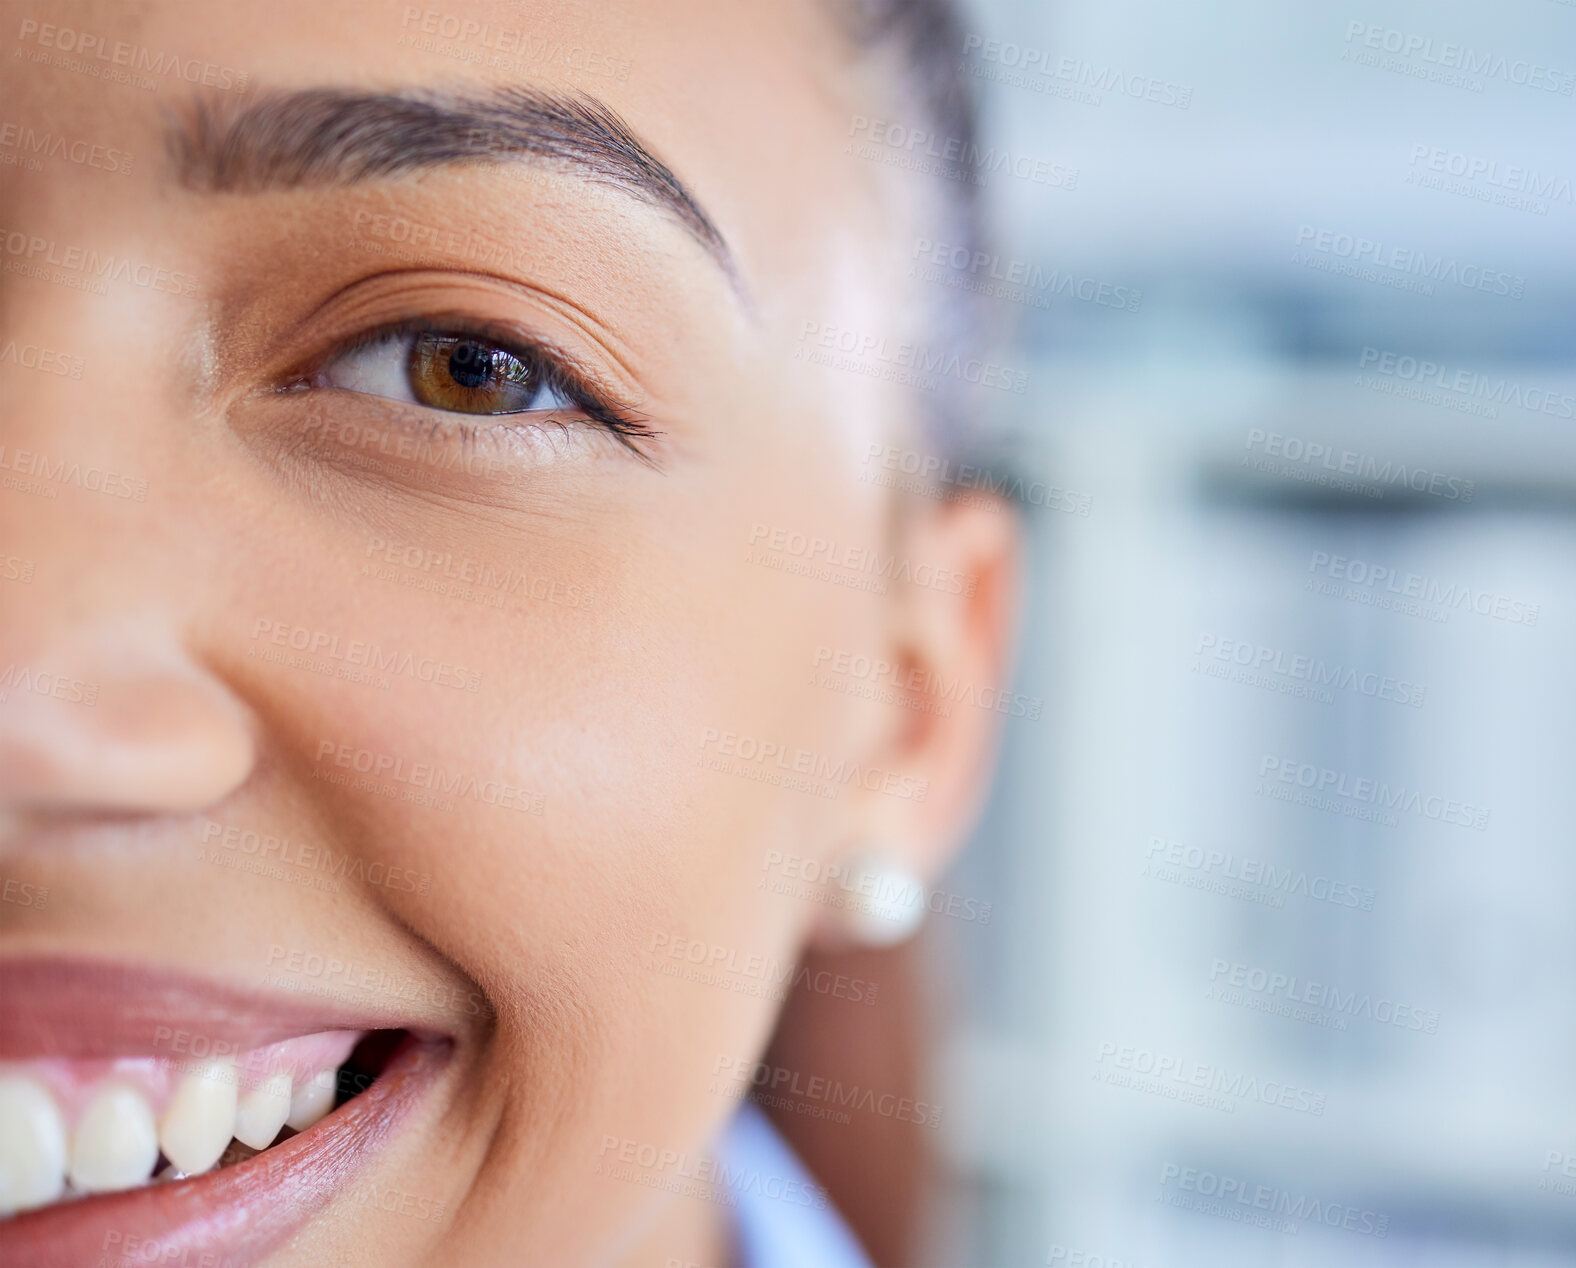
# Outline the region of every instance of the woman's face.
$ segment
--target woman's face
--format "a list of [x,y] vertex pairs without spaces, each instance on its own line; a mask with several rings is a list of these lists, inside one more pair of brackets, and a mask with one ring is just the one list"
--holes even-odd
[[[670,1191],[734,1107],[716,1070],[760,1051],[787,986],[770,986],[830,915],[803,877],[874,841],[931,873],[962,831],[979,786],[992,715],[964,704],[944,715],[882,702],[900,672],[995,680],[1004,642],[1012,535],[1006,515],[892,494],[886,455],[913,448],[903,387],[826,361],[823,334],[913,340],[902,268],[914,244],[891,173],[844,151],[855,121],[880,103],[818,3],[306,3],[6,4],[0,182],[0,376],[0,664],[11,667],[0,714],[3,1056],[54,1089],[68,1118],[113,1057],[159,1058],[174,1085],[205,1056],[320,1032],[404,1029],[423,1040],[380,1079],[375,1123],[341,1112],[248,1165],[254,1186],[170,1202],[175,1185],[48,1213],[49,1244],[131,1259],[137,1245],[238,1248],[236,1262],[410,1264],[718,1262],[724,1207]],[[579,93],[606,103],[632,135],[564,102]],[[444,93],[441,110],[398,109],[421,91]]]

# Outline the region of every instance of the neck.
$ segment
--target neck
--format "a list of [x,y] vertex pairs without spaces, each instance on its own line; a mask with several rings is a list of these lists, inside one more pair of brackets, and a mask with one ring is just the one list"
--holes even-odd
[[738,1259],[727,1208],[693,1197],[680,1194],[673,1197],[654,1223],[629,1254],[620,1259],[618,1268],[743,1268]]

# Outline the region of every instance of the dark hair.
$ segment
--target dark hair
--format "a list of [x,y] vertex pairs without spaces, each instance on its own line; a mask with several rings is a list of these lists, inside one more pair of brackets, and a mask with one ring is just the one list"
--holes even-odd
[[[973,254],[985,242],[984,217],[977,177],[978,117],[971,81],[959,69],[963,53],[963,32],[952,0],[837,0],[844,26],[855,47],[867,56],[884,55],[894,60],[897,102],[913,123],[926,127],[960,153],[958,179],[933,182],[936,196],[926,215],[935,230],[927,236]],[[936,298],[924,315],[924,339],[935,347],[967,357],[975,352],[984,338],[982,314],[975,293],[961,287],[936,288]],[[966,399],[967,385],[946,378],[921,406],[921,417],[929,440],[946,455],[986,447],[977,430],[976,408]]]

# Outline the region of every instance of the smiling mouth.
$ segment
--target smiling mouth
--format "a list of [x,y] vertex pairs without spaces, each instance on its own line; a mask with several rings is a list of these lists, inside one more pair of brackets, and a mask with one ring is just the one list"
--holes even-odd
[[0,965],[0,1014],[8,1024],[0,1043],[0,1267],[170,1261],[203,1252],[264,1254],[344,1189],[448,1063],[453,1040],[393,1018],[249,992],[184,976],[82,961],[24,960]]

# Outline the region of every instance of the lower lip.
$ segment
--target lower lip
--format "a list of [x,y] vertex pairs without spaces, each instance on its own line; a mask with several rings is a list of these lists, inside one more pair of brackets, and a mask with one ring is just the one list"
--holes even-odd
[[149,1263],[194,1268],[243,1256],[243,1262],[261,1258],[335,1198],[393,1134],[447,1062],[451,1048],[446,1041],[424,1041],[408,1036],[370,1087],[306,1131],[246,1161],[197,1178],[68,1202],[15,1216],[4,1223],[0,1238],[0,1268],[72,1268],[101,1263],[108,1268]]

